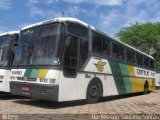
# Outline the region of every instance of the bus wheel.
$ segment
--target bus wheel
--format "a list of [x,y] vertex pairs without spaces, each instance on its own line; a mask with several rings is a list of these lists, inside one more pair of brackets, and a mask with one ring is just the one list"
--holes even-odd
[[89,84],[87,89],[86,100],[87,103],[95,103],[99,101],[102,96],[102,84],[97,80],[92,80]]
[[145,82],[144,89],[144,94],[147,94],[148,92],[148,84],[149,83]]

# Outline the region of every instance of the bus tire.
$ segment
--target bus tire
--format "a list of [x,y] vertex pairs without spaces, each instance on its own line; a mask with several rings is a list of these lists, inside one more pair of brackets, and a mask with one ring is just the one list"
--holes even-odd
[[102,96],[102,90],[103,92],[102,83],[98,80],[92,80],[89,84],[87,89],[86,98],[86,102],[89,103],[97,103],[100,99]]
[[145,82],[144,87],[144,92],[142,93],[147,94],[149,93],[148,88],[148,82]]

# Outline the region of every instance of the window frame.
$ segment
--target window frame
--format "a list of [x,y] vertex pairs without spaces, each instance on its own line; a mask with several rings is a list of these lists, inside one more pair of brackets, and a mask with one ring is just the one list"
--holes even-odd
[[[149,69],[150,69],[150,62],[149,57],[145,56],[143,58],[143,67]],[[146,59],[148,61],[148,65],[146,65],[145,61],[146,63]]]
[[[136,65],[136,51],[134,51],[134,50],[130,48],[126,48],[126,63],[133,65]],[[129,57],[130,57],[128,61],[128,53],[128,51],[130,56]],[[132,56],[133,58],[133,63],[131,60]],[[134,52],[134,58],[133,56],[132,52],[133,54]]]
[[[89,48],[90,44],[89,46],[90,42],[89,38],[90,40],[89,34],[90,30],[89,29],[91,28],[88,28],[85,26],[75,22],[67,22],[66,25],[67,26],[66,29],[66,36],[70,35],[75,36],[78,38],[78,68],[76,69],[80,70],[83,69],[86,64],[86,63],[89,58],[90,46]],[[85,60],[82,64],[82,66],[80,66],[80,57],[81,53],[79,52],[81,52],[80,47],[81,41],[80,43],[81,38],[83,40],[87,40],[88,42],[88,46],[87,44],[88,48],[88,52],[86,53],[88,53]],[[69,25],[79,26],[76,28],[80,27],[78,28],[86,30],[87,34],[86,32],[86,37],[85,37],[80,34],[75,34],[75,31],[74,33],[70,31],[69,31],[68,27],[69,29]]]
[[[91,46],[92,50],[91,50],[93,54],[97,55],[100,56],[98,55],[106,57],[110,57],[112,53],[111,50],[112,40],[110,38],[103,35],[102,35],[96,31],[93,31],[92,29],[91,34]],[[95,34],[96,35],[100,38],[101,43],[100,47],[101,46],[99,50],[100,51],[95,51],[94,48],[94,43],[93,45],[94,39],[93,38]],[[106,55],[106,50],[104,46],[105,41],[109,43],[109,46],[106,47],[110,47],[108,49],[108,51]]]
[[[112,58],[125,62],[126,62],[126,47],[118,43],[114,42],[112,42]],[[115,58],[113,54],[115,54],[113,52],[115,51],[113,50],[114,48],[113,49],[114,45],[118,46],[117,47],[117,51],[116,49],[118,56],[116,57]],[[123,52],[120,51],[120,49],[123,49]],[[123,53],[122,56],[121,58],[121,53]]]

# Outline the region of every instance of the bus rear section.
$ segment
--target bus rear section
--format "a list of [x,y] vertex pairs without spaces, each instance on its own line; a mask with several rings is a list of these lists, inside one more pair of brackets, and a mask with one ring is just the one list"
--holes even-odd
[[9,84],[10,80],[10,71],[12,64],[12,63],[14,56],[14,49],[13,51],[14,47],[12,50],[13,44],[14,44],[18,41],[19,33],[19,31],[10,31],[12,32],[7,32],[0,35],[0,91],[3,92],[10,92],[10,88]]

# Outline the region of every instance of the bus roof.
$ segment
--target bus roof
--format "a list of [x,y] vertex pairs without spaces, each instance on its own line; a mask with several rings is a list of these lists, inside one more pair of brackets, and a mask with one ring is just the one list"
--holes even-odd
[[0,36],[8,35],[19,34],[19,31],[10,31],[8,32],[7,32],[0,34]]
[[[56,22],[68,21],[75,22],[79,23],[87,27],[90,26],[88,24],[78,19],[70,17],[59,17],[61,18],[57,18],[44,21],[33,24],[27,26],[22,28],[22,30],[23,30],[37,26],[46,24]],[[92,29],[96,29],[92,26],[91,27]]]
[[92,30],[96,30],[97,32],[101,33],[115,41],[120,43],[121,44],[130,48],[140,53],[153,59],[155,59],[153,57],[147,54],[146,54],[143,52],[125,43],[121,41],[117,40],[114,39],[108,36],[107,34],[96,29],[92,26],[91,26],[84,22],[78,19],[70,17],[59,17],[61,18],[57,18],[44,21],[33,24],[27,26],[22,28],[22,30],[28,29],[34,27],[50,23],[57,22],[68,21],[72,22],[76,22],[87,27],[90,26]]

